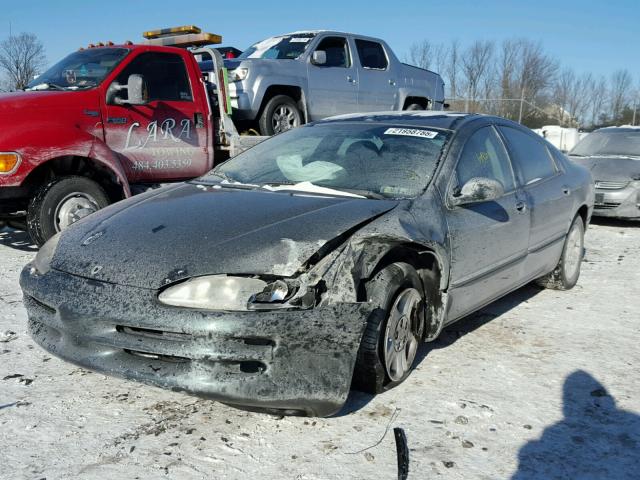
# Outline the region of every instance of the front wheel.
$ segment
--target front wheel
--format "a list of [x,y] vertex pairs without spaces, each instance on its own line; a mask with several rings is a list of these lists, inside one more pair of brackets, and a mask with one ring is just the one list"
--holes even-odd
[[412,111],[425,110],[425,109],[421,104],[415,103],[411,103],[413,104],[409,104],[405,109],[407,111]]
[[264,108],[259,120],[259,124],[260,130],[263,135],[272,135],[280,133],[302,125],[303,121],[303,116],[297,104],[291,97],[284,95],[276,95],[268,101]]
[[554,270],[548,274],[536,280],[537,284],[545,288],[549,288],[559,290],[567,290],[573,288],[576,284],[580,274],[580,270],[584,249],[584,222],[579,214],[574,219],[565,240],[561,257],[558,264]]
[[27,212],[27,231],[36,245],[41,246],[51,237],[87,215],[107,206],[110,202],[105,192],[99,184],[87,178],[78,176],[59,177],[38,189],[29,204]]
[[376,307],[369,316],[357,357],[353,380],[354,388],[370,393],[380,393],[404,381],[411,371],[416,355],[418,347],[424,336],[425,308],[422,283],[415,269],[406,263],[398,262],[387,266],[380,270],[366,286],[367,300]]

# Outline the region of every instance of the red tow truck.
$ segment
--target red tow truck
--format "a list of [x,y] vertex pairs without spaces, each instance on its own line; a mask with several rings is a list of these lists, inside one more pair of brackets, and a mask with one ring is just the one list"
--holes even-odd
[[[221,53],[208,45],[221,43],[221,36],[201,32],[197,27],[188,26],[146,32],[143,44],[94,44],[69,55],[32,81],[25,91],[0,95],[0,221],[23,226],[36,244],[41,245],[57,232],[83,217],[107,205],[163,183],[185,180],[202,175],[219,162],[264,138],[238,135],[231,118],[231,108],[226,89],[227,81]],[[204,74],[197,63],[203,60],[212,60],[213,70]]]

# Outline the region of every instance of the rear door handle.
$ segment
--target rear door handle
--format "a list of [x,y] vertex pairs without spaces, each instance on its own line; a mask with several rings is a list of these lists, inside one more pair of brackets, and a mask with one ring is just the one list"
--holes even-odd
[[388,81],[391,86],[395,86],[396,85],[396,81],[393,79],[389,79]]
[[526,203],[522,201],[516,203],[516,210],[520,213],[525,213],[527,209]]
[[567,196],[570,195],[571,191],[568,187],[564,186],[562,188],[562,193]]
[[353,83],[354,83],[355,85],[356,81],[352,76],[348,75],[346,78],[348,82]]

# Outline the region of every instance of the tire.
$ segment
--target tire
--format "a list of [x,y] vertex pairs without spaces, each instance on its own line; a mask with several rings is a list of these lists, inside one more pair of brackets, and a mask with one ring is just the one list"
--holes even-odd
[[264,107],[259,119],[259,127],[262,135],[272,135],[283,132],[292,128],[302,125],[303,121],[303,116],[297,104],[291,97],[284,95],[276,95],[268,101]]
[[584,223],[580,215],[576,215],[567,234],[559,262],[552,272],[536,280],[537,284],[545,288],[560,290],[568,290],[574,287],[578,280],[580,273],[580,265],[583,257],[584,247]]
[[[358,352],[353,379],[354,388],[369,393],[376,394],[387,390],[401,383],[407,378],[413,365],[419,344],[423,340],[425,315],[423,288],[418,274],[413,267],[405,263],[398,262],[389,265],[380,270],[366,285],[367,300],[377,306],[369,316]],[[404,311],[409,313],[409,318],[405,318],[407,328],[402,328],[403,324],[398,319],[397,312]],[[404,354],[404,365],[396,363],[394,359],[400,358]],[[398,332],[405,333],[404,338],[396,336]]]
[[34,243],[41,247],[50,237],[87,215],[107,206],[110,202],[108,197],[100,185],[94,181],[80,176],[68,176],[57,178],[38,189],[30,201],[27,211],[27,230]]
[[425,110],[425,109],[421,104],[415,103],[411,103],[404,109],[407,111]]

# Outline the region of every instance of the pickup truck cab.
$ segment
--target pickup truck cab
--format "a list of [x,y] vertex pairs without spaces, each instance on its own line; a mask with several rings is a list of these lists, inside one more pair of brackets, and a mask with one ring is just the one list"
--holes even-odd
[[263,40],[253,45],[235,59],[224,60],[229,72],[229,88],[234,121],[255,124],[263,135],[271,135],[305,123],[338,114],[375,111],[433,109],[442,111],[444,104],[444,82],[437,73],[401,63],[387,44],[382,40],[361,35],[332,31],[300,31]]
[[[219,36],[203,33],[196,27],[178,28],[149,33],[145,44],[98,45],[74,52],[33,80],[25,91],[0,95],[0,222],[7,221],[26,227],[33,241],[40,245],[57,232],[90,213],[152,186],[197,177],[209,171],[216,161],[229,157],[231,141],[238,136],[228,116],[221,54],[212,48],[186,49],[177,46],[200,46],[221,41]],[[197,61],[204,57],[211,58],[216,67],[208,77],[201,72]]]

